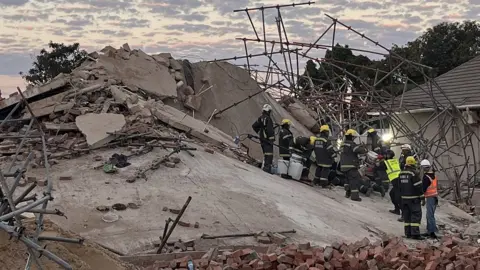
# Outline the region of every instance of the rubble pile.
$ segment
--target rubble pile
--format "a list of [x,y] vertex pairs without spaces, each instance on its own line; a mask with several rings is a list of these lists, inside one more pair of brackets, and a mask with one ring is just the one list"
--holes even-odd
[[164,269],[180,269],[187,268],[188,263],[191,259],[197,268],[213,270],[228,269],[273,269],[282,270],[293,269],[297,270],[350,269],[360,270],[365,269],[403,269],[427,270],[444,269],[450,270],[457,269],[480,269],[480,247],[471,246],[462,240],[455,237],[445,236],[439,245],[435,246],[420,241],[415,247],[410,247],[397,237],[371,243],[367,238],[351,244],[335,243],[324,248],[320,247],[313,247],[308,243],[298,245],[292,244],[279,248],[270,245],[266,253],[261,253],[249,248],[232,251],[225,251],[214,254],[207,253],[200,259],[193,260],[188,256],[168,262],[164,261],[158,261],[147,269],[151,270]]
[[[24,120],[17,122],[9,122],[4,125],[0,139],[0,162],[10,162],[23,135],[27,132],[31,135],[39,134],[39,130],[29,130],[28,123],[31,118],[30,108],[34,115],[43,125],[43,129],[47,134],[47,141],[49,162],[53,165],[60,159],[69,159],[99,148],[113,146],[129,146],[134,153],[147,147],[175,148],[179,146],[179,142],[184,141],[188,138],[211,145],[245,161],[249,160],[248,155],[235,147],[231,136],[162,102],[168,99],[177,100],[177,93],[181,93],[181,100],[191,103],[192,99],[187,97],[195,93],[188,84],[189,79],[183,75],[183,65],[168,54],[148,55],[140,50],[131,50],[126,43],[119,49],[108,46],[99,52],[91,53],[83,64],[70,74],[61,74],[45,85],[24,91],[27,97],[29,91],[42,94],[46,97],[29,102],[29,108],[24,107],[22,113],[15,118]],[[41,138],[30,138],[24,145],[17,157],[18,161],[25,160],[32,150],[32,167],[42,166],[44,162],[41,151]],[[10,99],[18,97],[18,93]]]

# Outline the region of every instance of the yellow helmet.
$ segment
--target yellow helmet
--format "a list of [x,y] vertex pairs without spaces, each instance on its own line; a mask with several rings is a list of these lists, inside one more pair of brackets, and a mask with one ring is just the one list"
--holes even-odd
[[375,129],[373,128],[369,128],[371,129],[367,129],[369,130],[366,132],[371,133],[375,132]]
[[354,129],[350,129],[348,130],[347,130],[345,134],[346,136],[349,135],[356,136],[357,134],[357,133]]
[[408,156],[406,159],[406,165],[416,165],[417,163],[416,159],[412,156]]
[[322,125],[320,128],[320,132],[329,131],[330,131],[330,129],[328,125]]
[[283,119],[281,123],[283,125],[287,124],[290,125],[291,125],[291,120],[287,119]]

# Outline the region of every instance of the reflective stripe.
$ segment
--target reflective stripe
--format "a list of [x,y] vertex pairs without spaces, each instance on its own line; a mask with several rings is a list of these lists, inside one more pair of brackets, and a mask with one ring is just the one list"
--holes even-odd
[[353,148],[354,153],[360,146],[355,146],[357,147]]
[[283,135],[282,139],[286,139],[287,138],[292,137],[292,134],[288,134],[284,136]]
[[270,156],[268,155],[273,155],[273,153],[266,153],[268,152],[264,153],[264,155],[268,156],[266,155]]
[[275,139],[274,135],[273,137],[269,137],[269,139],[274,140]]
[[341,165],[341,168],[353,168],[356,166],[352,165]]
[[321,176],[320,180],[327,180],[328,182],[328,178],[322,178]]
[[420,227],[420,223],[404,223],[404,227],[405,226]]
[[351,192],[359,192],[359,190],[351,190]]
[[326,148],[329,149],[334,148],[332,147],[334,146],[330,145]]
[[422,181],[419,181],[415,183],[412,185],[417,186],[422,184]]
[[413,199],[422,198],[423,196],[424,195],[420,195],[418,196],[401,196],[402,199]]
[[415,173],[414,172],[402,170],[401,173],[402,174],[409,174],[413,176],[415,176]]
[[331,165],[325,164],[317,164],[317,166],[324,167],[331,167]]
[[279,154],[280,157],[288,157],[291,155],[289,154]]

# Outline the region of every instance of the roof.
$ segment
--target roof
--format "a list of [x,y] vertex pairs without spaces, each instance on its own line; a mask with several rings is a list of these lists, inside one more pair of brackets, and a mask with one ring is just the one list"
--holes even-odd
[[[426,83],[407,92],[403,96],[398,96],[395,100],[396,108],[400,108],[400,102],[403,102],[401,107],[410,111],[414,110],[421,111],[428,111],[434,109],[433,102],[431,95],[432,94],[437,102],[441,104],[440,108],[450,106],[449,100],[457,107],[480,106],[480,55],[471,60],[439,76],[434,79],[434,83],[430,88],[430,83]],[[434,84],[438,84],[439,88]]]

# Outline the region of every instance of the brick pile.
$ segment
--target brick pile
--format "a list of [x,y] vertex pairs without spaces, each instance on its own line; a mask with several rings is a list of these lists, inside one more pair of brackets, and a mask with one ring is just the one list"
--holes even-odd
[[[371,269],[431,270],[440,269],[452,270],[457,269],[473,270],[480,269],[480,247],[472,246],[457,238],[445,236],[437,247],[421,241],[414,247],[407,246],[402,239],[397,237],[372,243],[366,238],[353,244],[335,243],[324,248],[320,247],[311,247],[309,243],[298,245],[291,244],[281,248],[270,247],[268,251],[263,254],[250,249],[244,249],[233,251],[226,251],[209,261],[208,255],[193,261],[197,269],[218,270],[251,270],[256,269],[275,270],[331,270],[350,269],[354,270]],[[176,269],[186,270],[189,256],[169,262],[157,262],[146,269],[153,270],[163,269],[168,270]]]

